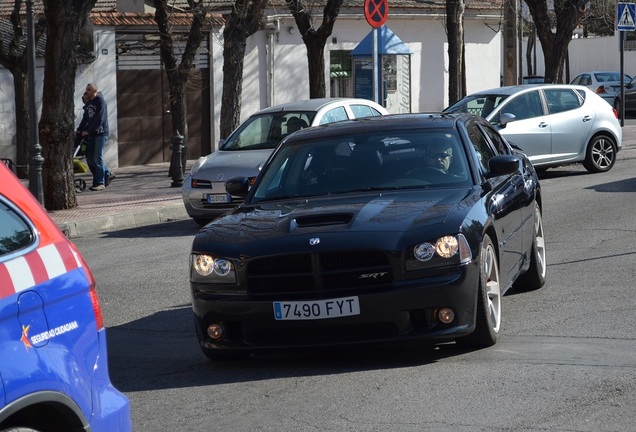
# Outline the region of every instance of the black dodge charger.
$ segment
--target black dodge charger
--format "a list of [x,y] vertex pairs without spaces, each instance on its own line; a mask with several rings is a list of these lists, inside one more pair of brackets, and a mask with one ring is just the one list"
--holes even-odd
[[226,191],[230,196],[246,198],[244,203],[204,227],[194,239],[190,261],[190,279],[196,331],[203,353],[211,359],[231,358],[267,350],[407,341],[454,342],[472,347],[486,347],[496,344],[502,323],[502,295],[514,284],[524,289],[538,289],[545,283],[546,269],[541,190],[535,170],[524,155],[514,150],[485,119],[467,114],[402,114],[349,121],[304,129],[289,136],[279,144],[253,185],[246,177],[227,180]]

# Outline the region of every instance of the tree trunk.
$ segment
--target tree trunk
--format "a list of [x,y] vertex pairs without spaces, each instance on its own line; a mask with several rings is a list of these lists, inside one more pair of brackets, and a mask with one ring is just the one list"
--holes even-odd
[[237,79],[237,77],[243,77],[244,63],[244,59],[246,47],[246,39],[241,32],[235,30],[238,26],[231,16],[226,25],[224,32],[224,51],[222,103],[220,117],[220,137],[224,139],[240,124],[241,111],[242,85],[242,79]]
[[226,23],[224,31],[224,42],[223,87],[220,120],[220,136],[224,139],[240,124],[241,112],[242,86],[244,59],[248,37],[258,31],[264,10],[267,4],[267,0],[235,0],[232,11],[226,19]]
[[542,48],[544,54],[545,64],[545,81],[548,83],[556,83],[561,81],[561,75],[568,47],[571,40],[573,31],[581,20],[585,13],[586,0],[572,0],[568,2],[555,2],[554,7],[554,15],[556,19],[556,33],[552,33],[554,23],[551,21],[546,0],[525,0],[533,19]]
[[74,185],[72,157],[72,151],[75,127],[74,99],[75,87],[77,41],[80,30],[96,0],[43,0],[47,22],[47,41],[45,53],[45,67],[41,118],[39,124],[39,136],[44,161],[42,173],[45,203],[47,210],[59,210],[77,207]]
[[307,49],[308,66],[309,76],[309,98],[322,98],[326,97],[326,84],[325,69],[324,52],[325,42],[314,38],[309,38],[305,42]]
[[536,28],[531,23],[531,30],[528,37],[526,51],[527,73],[529,75],[535,75],[535,65],[533,65],[533,56],[532,58],[533,53],[536,48],[535,46],[536,38]]
[[[177,36],[173,34],[169,20],[167,0],[155,0],[155,20],[158,25],[160,37],[160,48],[161,56],[167,76],[169,85],[172,128],[172,135],[180,134],[183,138],[183,147],[181,155],[181,173],[185,172],[187,157],[188,128],[187,119],[186,87],[196,54],[203,38],[202,26],[208,10],[203,6],[203,0],[189,1],[191,8],[188,12],[192,14],[192,22],[188,32],[186,45],[181,57],[181,61],[177,64],[174,48],[174,40]],[[172,158],[171,160],[170,173],[174,178],[174,171],[180,167]]]
[[287,0],[288,7],[294,18],[307,49],[310,98],[319,98],[326,97],[326,84],[324,54],[324,50],[327,40],[331,34],[343,0],[328,0],[323,11],[323,20],[321,26],[317,29],[313,29],[312,24],[311,7],[306,7],[301,0]]
[[[23,0],[14,0],[14,6],[10,17],[13,33],[6,34],[6,38],[2,41],[7,50],[0,50],[0,64],[12,74],[14,87],[14,96],[16,111],[16,156],[17,174],[19,178],[28,179],[28,165],[30,138],[30,126],[29,103],[28,97],[29,93],[27,75],[28,77],[28,49],[22,42],[26,30],[24,26],[27,17],[20,15],[23,5]],[[35,24],[35,37],[36,43],[45,31],[46,23],[41,16]]]
[[463,76],[464,68],[463,63],[464,57],[464,27],[463,29],[465,7],[464,0],[446,0],[446,6],[448,41],[449,77],[449,105],[464,97],[465,91],[464,84],[465,80]]

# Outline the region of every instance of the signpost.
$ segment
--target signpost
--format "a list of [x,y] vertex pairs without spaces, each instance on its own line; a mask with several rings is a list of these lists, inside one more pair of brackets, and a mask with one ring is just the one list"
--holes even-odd
[[374,101],[381,104],[381,98],[379,94],[379,85],[378,50],[377,48],[378,44],[377,29],[384,25],[388,17],[388,0],[365,0],[364,5],[364,12],[366,20],[373,28],[373,49],[372,53],[373,59],[373,87]]
[[616,12],[616,30],[620,32],[619,36],[620,52],[620,84],[621,82],[620,99],[621,103],[620,112],[620,122],[621,126],[624,126],[625,101],[624,98],[624,49],[625,31],[632,31],[636,30],[636,3],[617,3]]

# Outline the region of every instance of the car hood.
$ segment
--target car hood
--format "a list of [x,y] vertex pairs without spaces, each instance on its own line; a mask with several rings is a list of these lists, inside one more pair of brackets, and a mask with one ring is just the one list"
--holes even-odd
[[[194,240],[193,251],[210,252],[227,256],[256,255],[261,250],[275,251],[279,253],[303,250],[308,247],[310,238],[320,237],[323,243],[344,247],[349,242],[360,247],[385,247],[402,248],[404,242],[412,242],[414,237],[421,241],[458,231],[465,217],[466,210],[471,205],[457,205],[470,197],[472,188],[409,191],[405,192],[346,194],[308,200],[287,200],[283,202],[242,205],[203,228]],[[320,245],[312,250],[320,250]]]
[[230,178],[238,176],[244,176],[249,177],[258,175],[259,169],[264,163],[273,151],[273,149],[260,149],[258,150],[228,151],[218,150],[206,157],[205,162],[201,165],[193,176],[194,178],[215,181],[224,181]]

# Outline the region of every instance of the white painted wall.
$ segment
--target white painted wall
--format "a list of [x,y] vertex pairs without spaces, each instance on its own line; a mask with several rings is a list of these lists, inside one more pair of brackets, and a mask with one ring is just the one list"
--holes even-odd
[[[244,68],[243,95],[241,111],[241,121],[260,109],[294,100],[309,98],[309,84],[306,48],[291,16],[278,16],[278,30],[271,39],[269,30],[260,31],[248,39]],[[390,14],[386,24],[411,50],[411,102],[412,112],[422,112],[439,111],[448,106],[448,47],[443,18],[412,14],[395,14]],[[467,91],[471,92],[499,86],[501,65],[501,32],[495,31],[499,24],[499,17],[466,20],[465,28],[467,71]],[[329,51],[334,50],[353,50],[372,29],[361,14],[352,15],[342,14],[338,17],[331,36],[325,48],[325,75],[327,79],[327,94],[329,94]],[[218,142],[219,138],[222,85],[222,40],[213,37],[212,44],[213,59],[212,84],[214,105],[213,110],[213,142]],[[273,52],[275,69],[271,72],[268,68],[268,55]],[[269,87],[270,79],[273,84],[273,93]]]
[[[570,80],[583,72],[598,70],[620,70],[620,45],[619,34],[617,31],[614,36],[587,38],[576,38],[572,39],[569,45]],[[636,51],[624,51],[624,72],[631,76],[636,75]],[[544,57],[540,44],[537,39],[537,50],[536,54],[537,64],[537,75],[543,75],[545,71]],[[524,38],[523,47],[523,70],[525,75],[527,71],[527,64],[525,56],[527,44]]]

